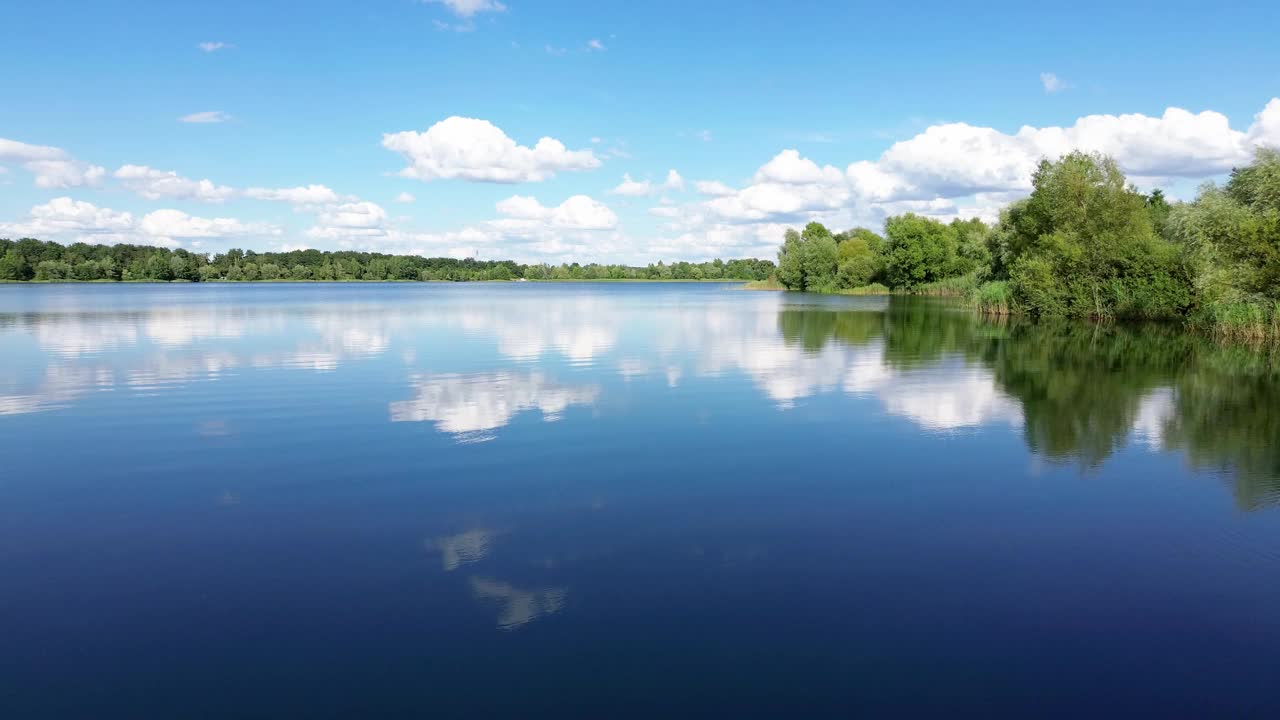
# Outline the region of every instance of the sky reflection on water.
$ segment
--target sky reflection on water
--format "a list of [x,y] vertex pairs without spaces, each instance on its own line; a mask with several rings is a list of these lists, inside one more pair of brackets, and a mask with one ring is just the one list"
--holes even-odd
[[[209,703],[212,714],[235,714],[237,696],[287,715],[345,706],[402,714],[502,712],[499,694],[535,715],[559,710],[566,696],[622,717],[632,710],[800,708],[827,715],[848,709],[967,708],[1024,716],[1044,697],[1075,713],[1137,709],[1187,712],[1263,708],[1280,628],[1272,609],[1280,591],[1280,391],[1273,354],[1215,345],[1171,328],[989,322],[948,304],[917,298],[829,298],[746,292],[719,285],[0,286],[0,452],[9,462],[0,484],[0,608],[10,651],[0,662],[0,693],[22,714],[125,716],[172,714],[214,678],[236,691]],[[621,688],[651,688],[648,704]]]

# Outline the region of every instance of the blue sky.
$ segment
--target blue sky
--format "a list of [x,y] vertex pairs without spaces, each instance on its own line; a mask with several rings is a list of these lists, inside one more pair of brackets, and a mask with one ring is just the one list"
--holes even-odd
[[1078,147],[1112,153],[1140,187],[1164,186],[1180,197],[1246,159],[1256,145],[1280,145],[1280,12],[1276,4],[1080,3],[1045,9],[1032,4],[986,3],[980,11],[941,4],[608,2],[367,0],[363,2],[255,3],[52,2],[13,4],[0,30],[0,236],[34,235],[63,241],[144,242],[197,249],[319,247],[558,261],[566,259],[637,262],[772,254],[784,227],[818,219],[838,229],[906,211],[992,219],[1000,206],[1023,193],[1036,158]]

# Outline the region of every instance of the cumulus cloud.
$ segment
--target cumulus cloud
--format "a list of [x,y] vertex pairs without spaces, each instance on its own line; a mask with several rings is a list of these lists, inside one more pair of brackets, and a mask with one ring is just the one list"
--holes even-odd
[[600,40],[592,38],[594,39],[589,40],[586,46],[587,52],[600,51],[604,51],[606,48]]
[[629,173],[624,173],[622,182],[610,191],[613,194],[632,197],[640,197],[649,195],[653,192],[652,184],[648,181],[637,181],[632,178]]
[[333,190],[323,185],[312,184],[290,188],[264,188],[252,187],[245,190],[243,194],[248,198],[271,201],[283,202],[299,206],[332,204],[350,200],[354,198],[340,195]]
[[405,204],[410,204],[415,202],[416,198],[411,193],[405,192],[401,192],[395,197],[395,202]]
[[212,181],[205,179],[197,181],[183,177],[172,171],[164,171],[140,165],[124,165],[112,174],[123,186],[147,199],[156,200],[165,198],[195,200],[210,202],[222,202],[234,196],[237,192],[231,187],[215,185]]
[[1224,115],[1209,110],[1197,113],[1171,107],[1158,117],[1139,114],[1084,116],[1068,127],[1024,127],[1013,133],[962,123],[938,124],[890,147],[877,159],[852,162],[843,170],[818,163],[793,150],[783,150],[756,171],[748,185],[737,191],[722,183],[705,181],[696,184],[699,192],[712,198],[685,208],[672,228],[687,230],[714,223],[796,222],[808,219],[872,219],[907,210],[943,217],[966,215],[993,219],[997,207],[1030,190],[1031,176],[1041,158],[1056,158],[1075,149],[1110,154],[1135,181],[1210,177],[1249,162],[1254,146],[1280,143],[1280,99],[1272,99],[1246,130],[1234,130]]
[[759,183],[795,184],[836,183],[842,182],[843,176],[840,170],[829,165],[820,167],[813,161],[801,156],[797,150],[789,149],[781,152],[755,172],[754,181]]
[[247,223],[229,218],[201,218],[171,209],[158,210],[138,218],[128,212],[120,212],[67,197],[60,197],[32,208],[26,221],[0,225],[0,236],[29,236],[73,242],[104,243],[128,242],[157,245],[177,245],[182,240],[281,234],[279,228],[263,223]]
[[309,238],[348,241],[355,239],[385,238],[388,234],[386,211],[379,205],[366,201],[359,201],[324,206],[318,213],[316,225],[305,233]]
[[231,119],[230,115],[223,111],[202,111],[183,116],[179,118],[179,122],[200,124],[219,123],[225,122]]
[[276,234],[272,227],[257,223],[246,223],[230,218],[207,218],[192,216],[176,209],[162,209],[143,215],[136,229],[146,236],[169,239],[178,238],[218,238],[239,236]]
[[423,0],[428,3],[443,5],[456,15],[465,18],[470,18],[481,13],[491,12],[498,13],[503,12],[507,9],[504,4],[495,0]]
[[714,197],[732,195],[737,192],[735,189],[720,181],[696,181],[695,188],[700,194]]
[[486,120],[453,116],[436,123],[424,132],[406,131],[384,135],[382,143],[385,148],[402,154],[410,165],[399,172],[400,176],[429,181],[439,179],[461,179],[473,181],[503,183],[536,182],[553,177],[557,172],[590,170],[600,166],[600,161],[591,150],[568,150],[562,142],[550,137],[542,137],[532,148],[518,144],[499,128]]
[[64,149],[48,146],[33,145],[17,141],[0,138],[0,163],[18,163],[34,175],[34,182],[37,187],[55,189],[88,186],[95,187],[100,185],[106,174],[105,168],[72,158]]
[[194,180],[181,176],[177,172],[160,170],[141,165],[124,165],[112,175],[124,187],[149,200],[174,199],[220,203],[229,199],[241,197],[260,200],[286,203],[298,206],[323,205],[349,201],[354,198],[342,196],[324,185],[314,184],[289,188],[273,188],[251,187],[244,190],[217,184],[208,179]]
[[629,173],[624,173],[622,182],[611,190],[612,194],[631,197],[643,197],[651,195],[663,190],[683,191],[685,187],[685,182],[683,178],[675,169],[670,169],[662,184],[657,184],[648,180],[638,181],[633,179]]
[[545,207],[534,197],[517,195],[498,202],[495,207],[499,213],[515,221],[536,221],[545,222],[556,228],[584,230],[600,230],[611,229],[617,226],[618,219],[615,213],[607,206],[585,195],[576,195],[567,199],[557,207]]

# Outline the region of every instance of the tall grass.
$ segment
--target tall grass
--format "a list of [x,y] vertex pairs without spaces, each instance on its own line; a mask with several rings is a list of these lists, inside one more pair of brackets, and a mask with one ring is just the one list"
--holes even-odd
[[879,283],[872,283],[859,287],[842,289],[838,290],[836,294],[849,295],[888,295],[892,293],[889,287]]
[[976,272],[964,275],[956,276],[916,286],[910,290],[910,294],[934,296],[961,297],[971,297],[977,289],[978,285]]
[[753,290],[786,290],[785,286],[777,280],[776,276],[771,276],[766,279],[747,282],[742,289]]
[[1192,319],[1190,324],[1209,333],[1219,340],[1250,343],[1280,342],[1280,302],[1260,300],[1218,301],[1203,305]]
[[978,311],[983,314],[1007,316],[1013,314],[1013,298],[1012,291],[1007,281],[990,281],[979,286],[973,294],[972,301]]

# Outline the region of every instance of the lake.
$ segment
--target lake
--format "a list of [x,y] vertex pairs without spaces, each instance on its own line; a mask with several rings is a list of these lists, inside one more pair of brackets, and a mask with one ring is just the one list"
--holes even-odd
[[939,299],[898,297],[836,297],[747,292],[722,284],[480,284],[0,285],[0,713],[5,717],[594,717],[903,715],[1232,717],[1280,715],[1275,675],[1280,649],[1280,364],[1269,354],[1218,345],[1174,328],[989,321]]

